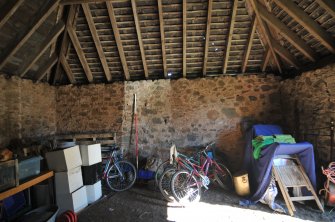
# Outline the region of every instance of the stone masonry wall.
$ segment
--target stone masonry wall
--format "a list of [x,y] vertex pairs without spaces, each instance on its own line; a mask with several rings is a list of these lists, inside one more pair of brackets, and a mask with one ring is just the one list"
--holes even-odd
[[[184,79],[172,80],[141,81],[83,86],[62,86],[57,88],[57,133],[105,131],[118,132],[118,140],[124,148],[128,149],[132,122],[133,96],[136,92],[137,102],[140,154],[145,157],[154,154],[165,159],[170,146],[173,142],[179,147],[199,146],[214,140],[217,141],[218,147],[227,154],[237,166],[240,162],[244,147],[243,126],[248,122],[256,122],[277,123],[281,121],[279,90],[279,79],[271,75],[266,77],[253,75],[253,76],[206,78],[191,80]],[[133,129],[132,144],[129,151],[134,154],[134,131]]]
[[17,77],[13,77],[9,79],[5,79],[4,75],[0,75],[0,147],[6,146],[12,138],[32,138],[48,136],[56,133],[56,119],[55,96],[55,90],[47,84],[40,83],[36,84],[29,80],[23,80]]
[[[281,83],[281,93],[283,112],[285,114],[283,117],[286,126],[291,132],[295,132],[298,139],[308,141],[313,143],[316,150],[322,161],[330,161],[330,136],[325,136],[330,134],[330,122],[335,120],[335,64],[316,70],[306,72],[294,79],[286,80]],[[319,134],[322,136],[310,135],[312,134]],[[334,162],[334,157],[332,159]]]

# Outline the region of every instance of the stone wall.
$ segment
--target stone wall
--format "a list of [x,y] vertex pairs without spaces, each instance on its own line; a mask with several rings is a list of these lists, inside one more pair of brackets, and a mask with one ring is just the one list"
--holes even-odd
[[4,75],[0,75],[0,147],[6,146],[12,138],[31,138],[42,137],[55,134],[56,130],[56,119],[55,96],[55,90],[47,84],[40,83],[36,84],[29,80],[23,80],[17,77],[13,77],[7,80]]
[[250,122],[256,122],[277,123],[281,121],[281,116],[279,92],[279,79],[271,75],[267,76],[253,76],[205,78],[190,80],[185,79],[171,80],[142,81],[82,86],[62,86],[57,88],[57,125],[58,133],[105,131],[118,132],[118,141],[128,150],[130,138],[132,142],[130,152],[134,153],[134,141],[135,135],[130,136],[132,123],[133,95],[137,94],[137,104],[140,154],[144,156],[155,154],[160,157],[166,158],[170,146],[173,142],[179,147],[199,146],[215,140],[220,150],[224,151],[237,166],[240,162],[244,147],[243,126]]
[[[330,122],[335,120],[335,64],[316,70],[306,72],[294,79],[286,80],[281,83],[281,94],[285,125],[291,132],[295,132],[297,138],[301,140],[306,140],[313,143],[322,161],[330,161],[330,136]],[[310,134],[318,134],[321,136],[312,135]]]

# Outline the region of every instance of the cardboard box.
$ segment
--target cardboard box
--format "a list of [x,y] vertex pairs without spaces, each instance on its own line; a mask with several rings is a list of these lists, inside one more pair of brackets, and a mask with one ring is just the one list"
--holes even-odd
[[88,204],[90,204],[98,200],[102,195],[101,181],[98,181],[98,182],[92,185],[86,185],[86,189]]
[[81,167],[80,166],[65,172],[59,172],[55,173],[55,185],[56,193],[59,194],[66,194],[71,193],[83,186],[83,182],[82,175]]
[[75,146],[73,147],[72,147],[60,150],[50,152],[46,153],[46,157],[48,166],[49,169],[54,171],[57,172],[64,172],[82,165],[81,154],[80,156],[79,146]]
[[56,194],[56,200],[57,204],[59,207],[59,214],[60,214],[68,210],[73,210],[71,211],[77,212],[81,210],[87,206],[88,204],[87,200],[86,187],[84,186],[72,193],[66,194]]
[[98,163],[102,161],[101,154],[101,145],[99,144],[92,144],[90,145],[80,145],[80,150],[82,161],[82,165],[85,166],[90,166],[94,164]]

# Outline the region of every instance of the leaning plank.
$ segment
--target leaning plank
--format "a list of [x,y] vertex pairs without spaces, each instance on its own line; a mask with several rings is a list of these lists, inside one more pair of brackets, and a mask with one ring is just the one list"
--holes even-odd
[[90,31],[94,41],[95,46],[99,56],[100,61],[102,65],[107,81],[111,82],[112,78],[107,61],[97,32],[95,25],[93,21],[92,15],[88,4],[86,3],[84,4],[82,4],[82,6]]
[[126,80],[130,80],[130,76],[126,59],[122,44],[121,39],[117,25],[113,7],[112,2],[106,2],[107,7],[110,21],[111,22],[114,35],[118,50],[122,65]]
[[316,0],[317,3],[323,8],[334,18],[335,18],[335,1],[333,0]]
[[293,66],[297,69],[300,69],[300,65],[299,63],[291,53],[277,42],[277,41],[272,40],[273,47],[276,53],[288,63]]
[[11,0],[1,9],[0,10],[0,29],[8,20],[15,12],[20,6],[23,2],[23,0]]
[[68,26],[67,29],[69,35],[74,48],[76,52],[82,66],[86,76],[89,83],[92,83],[93,81],[93,76],[89,67],[86,59],[82,48],[81,47],[78,37],[74,29],[73,30],[73,26]]
[[321,44],[325,46],[330,52],[335,53],[335,39],[326,31],[315,21],[298,6],[291,0],[274,0],[275,3],[281,8],[291,17],[297,22],[301,25],[313,36],[321,42]]
[[309,59],[314,62],[316,61],[316,56],[312,49],[300,38],[282,22],[275,16],[269,12],[267,11],[266,7],[261,4],[256,0],[255,2],[258,8],[259,8],[259,12],[262,19],[284,37],[295,47],[303,54]]
[[209,0],[208,5],[207,17],[206,34],[204,54],[203,67],[203,76],[207,75],[206,74],[207,67],[208,53],[209,43],[210,31],[211,21],[212,15],[211,17],[212,11],[213,0]]
[[75,84],[76,82],[74,76],[68,63],[64,55],[61,55],[60,60],[59,58],[61,65],[62,65],[65,72],[71,84]]
[[232,41],[232,39],[234,28],[236,14],[237,12],[238,0],[234,0],[232,4],[232,11],[230,19],[230,25],[227,39],[226,44],[226,48],[224,56],[223,65],[223,73],[225,74],[227,70],[228,60],[229,60],[230,48]]
[[145,52],[142,39],[141,28],[139,22],[137,11],[136,1],[135,0],[131,0],[132,8],[135,24],[136,31],[141,54],[142,62],[145,75],[146,80],[149,77],[148,72],[148,70],[146,60]]
[[38,82],[42,80],[45,76],[47,72],[49,72],[52,67],[57,63],[58,59],[57,55],[55,54],[51,54],[53,55],[49,58],[48,62],[37,71],[37,75],[35,76],[37,76],[36,81]]
[[16,53],[31,36],[40,26],[56,8],[58,5],[58,0],[54,0],[56,1],[51,1],[46,4],[31,21],[24,32],[21,32],[24,34],[19,35],[16,39],[11,42],[13,43],[9,45],[1,57],[0,62],[0,69],[2,69],[10,57]]
[[262,66],[261,64],[261,68],[262,72],[265,72],[270,59],[271,53],[270,49],[268,47],[265,51]]
[[59,22],[55,27],[53,27],[51,31],[36,51],[37,53],[32,60],[28,60],[21,66],[23,67],[20,75],[21,78],[25,76],[25,75],[38,60],[49,47],[56,41],[58,37],[63,31],[65,26],[63,22]]
[[245,73],[246,70],[249,57],[252,46],[252,41],[253,43],[254,36],[256,29],[256,17],[254,16],[253,15],[251,27],[249,35],[247,42],[247,44],[243,60],[242,69],[242,73]]
[[167,78],[167,66],[166,57],[165,40],[164,24],[163,17],[162,0],[158,0],[158,7],[159,15],[160,29],[161,43],[162,51],[163,67],[164,73],[164,77]]

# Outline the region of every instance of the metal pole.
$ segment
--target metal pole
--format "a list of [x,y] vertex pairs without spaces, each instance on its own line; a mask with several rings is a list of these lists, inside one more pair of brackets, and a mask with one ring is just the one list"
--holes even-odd
[[331,133],[330,137],[331,135],[330,148],[330,162],[334,161],[333,160],[333,156],[334,140],[334,121],[331,121],[330,124],[330,135]]

